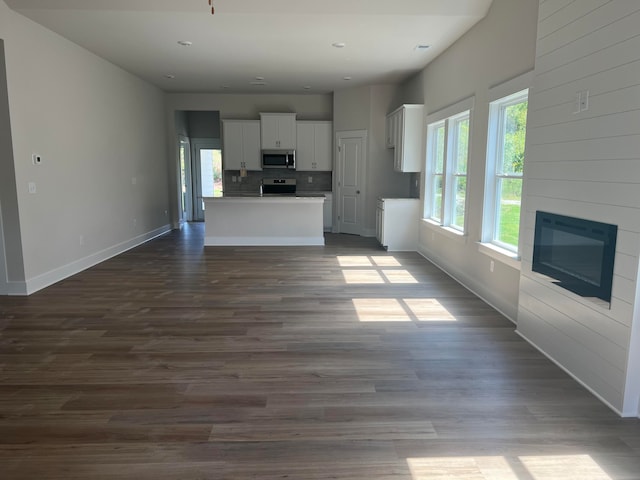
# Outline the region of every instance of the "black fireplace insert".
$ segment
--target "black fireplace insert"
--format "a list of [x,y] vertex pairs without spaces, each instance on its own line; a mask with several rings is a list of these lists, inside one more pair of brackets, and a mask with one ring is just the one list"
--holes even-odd
[[555,214],[537,210],[536,216],[532,270],[548,276],[555,280],[555,284],[584,297],[595,297],[610,302],[611,298],[617,231],[617,226],[598,222]]

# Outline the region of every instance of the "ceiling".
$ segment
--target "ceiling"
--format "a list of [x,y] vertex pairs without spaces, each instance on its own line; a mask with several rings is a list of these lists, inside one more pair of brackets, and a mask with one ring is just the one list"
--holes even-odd
[[[325,93],[357,85],[399,82],[421,69],[487,14],[491,0],[213,0],[216,15],[211,15],[208,0],[5,0],[10,8],[168,92],[244,93]],[[191,46],[180,46],[179,41],[193,42]],[[345,43],[343,48],[334,48],[333,43]],[[415,49],[419,45],[430,45],[429,49]]]

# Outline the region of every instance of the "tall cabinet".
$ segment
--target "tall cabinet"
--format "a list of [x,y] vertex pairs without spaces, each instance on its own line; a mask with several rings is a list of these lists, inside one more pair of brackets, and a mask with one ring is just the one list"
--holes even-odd
[[424,105],[405,104],[387,115],[386,122],[386,142],[387,148],[394,148],[394,170],[401,172],[421,172],[424,162],[423,145]]
[[296,168],[300,171],[332,171],[332,140],[333,124],[329,121],[298,121],[296,125]]

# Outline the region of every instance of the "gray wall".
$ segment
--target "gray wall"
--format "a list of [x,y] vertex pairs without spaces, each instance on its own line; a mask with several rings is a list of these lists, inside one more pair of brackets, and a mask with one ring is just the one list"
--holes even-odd
[[13,285],[19,285],[24,282],[24,272],[17,199],[11,135],[11,128],[9,114],[9,102],[7,88],[4,48],[4,41],[0,40],[0,237],[0,294],[12,293]]
[[[536,65],[530,101],[524,183],[523,247],[518,331],[567,370],[617,411],[626,416],[637,416],[640,396],[640,324],[638,300],[638,264],[640,260],[640,61],[640,4],[636,2],[609,2],[605,0],[568,3],[560,0],[547,0],[540,3]],[[535,216],[537,209],[617,225],[618,231],[612,298],[610,308],[578,296],[558,287],[531,270]],[[589,110],[574,114],[576,93],[580,91],[590,91]]]
[[[488,122],[488,98],[490,88],[534,69],[538,5],[536,0],[494,0],[486,17],[421,72],[403,84],[396,96],[404,103],[425,103],[428,115],[470,97],[475,97],[475,106],[471,114],[472,126],[471,130],[468,178],[468,233],[466,237],[453,239],[438,227],[433,227],[425,222],[421,222],[419,250],[427,257],[513,320],[517,318],[519,269],[510,262],[504,262],[479,252],[477,242],[481,239],[484,190],[485,163]],[[494,272],[490,271],[490,261],[495,263]]]
[[[362,130],[368,130],[368,155],[365,166],[366,188],[365,196],[364,235],[375,236],[376,208],[376,201],[378,197],[408,197],[411,193],[411,185],[414,175],[395,172],[393,168],[393,150],[387,149],[385,145],[386,133],[386,115],[400,105],[394,103],[394,98],[396,87],[389,85],[375,85],[351,88],[334,92],[334,132]],[[338,177],[334,173],[334,180]]]
[[[163,92],[12,11],[0,0],[0,36],[4,41],[12,152],[3,152],[3,183],[8,161],[13,163],[19,219],[3,214],[5,230],[19,233],[23,257],[23,293],[34,291],[102,260],[165,230],[168,224],[168,189]],[[6,138],[7,109],[2,108],[0,130]],[[42,155],[42,165],[32,165],[32,153]],[[30,181],[36,183],[37,193],[31,195],[26,187]],[[20,269],[11,266],[12,279],[20,280]],[[8,237],[7,248],[13,250],[12,239]],[[15,210],[15,202],[8,201],[7,207]]]
[[221,131],[220,114],[216,111],[188,111],[187,114],[189,135],[191,138],[210,139],[221,139]]

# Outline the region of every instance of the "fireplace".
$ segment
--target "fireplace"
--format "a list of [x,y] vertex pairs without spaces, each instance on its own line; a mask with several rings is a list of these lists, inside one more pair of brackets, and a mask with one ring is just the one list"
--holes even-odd
[[610,303],[611,295],[617,233],[617,226],[593,221],[537,211],[536,216],[532,270],[548,276],[559,286],[584,297],[595,297]]

